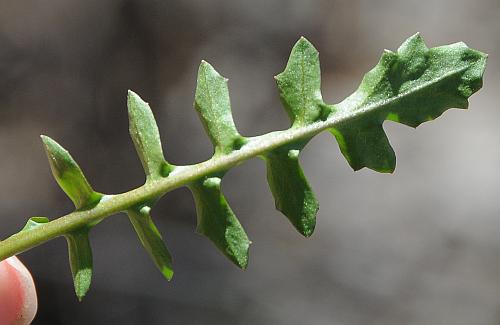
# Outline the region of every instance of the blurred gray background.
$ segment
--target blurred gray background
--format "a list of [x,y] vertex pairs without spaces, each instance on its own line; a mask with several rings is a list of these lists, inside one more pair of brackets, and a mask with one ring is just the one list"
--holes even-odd
[[254,159],[233,170],[224,178],[224,191],[253,242],[249,268],[244,273],[225,259],[209,241],[195,233],[195,208],[189,190],[180,189],[166,195],[152,212],[175,259],[175,280],[167,283],[142,249],[125,215],[109,217],[92,231],[95,274],[92,289],[81,304],[74,297],[64,239],[58,239],[20,255],[33,273],[39,289],[40,308],[35,324],[319,324],[351,325],[500,324],[500,150],[499,103],[500,4],[497,0],[397,1],[342,0],[166,1],[99,0],[0,1],[0,238],[18,231],[29,216],[42,215],[54,218],[72,210],[71,203],[53,180],[38,135],[51,135],[72,153],[97,191],[116,194],[141,185],[145,177],[128,134],[125,91],[132,88],[151,104],[159,124],[167,158],[175,164],[195,163],[209,158],[213,150],[192,107],[197,67],[202,58],[212,63],[229,81],[235,121],[243,135],[255,135],[289,126],[272,77],[283,69],[292,45],[302,34],[315,44],[321,55],[324,99],[335,104],[356,89],[364,73],[376,64],[384,48],[395,49],[408,37],[419,30],[430,47],[462,41],[490,55],[483,89],[471,98],[470,111],[452,110],[436,121],[414,129],[388,122],[384,126],[398,156],[398,167],[392,176],[363,170],[354,174],[341,155],[333,137],[325,133],[315,138],[301,155],[304,169],[321,202],[317,230],[310,240],[302,238],[276,210],[267,186],[263,162]]

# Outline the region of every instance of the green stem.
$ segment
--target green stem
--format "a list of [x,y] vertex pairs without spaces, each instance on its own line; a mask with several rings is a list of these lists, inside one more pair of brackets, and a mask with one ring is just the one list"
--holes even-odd
[[19,232],[0,242],[0,260],[25,251],[57,237],[67,234],[86,225],[96,223],[109,216],[126,210],[140,203],[160,197],[175,189],[188,184],[204,176],[227,170],[245,161],[281,146],[306,138],[310,138],[324,130],[332,127],[351,118],[356,114],[351,114],[340,116],[301,127],[297,127],[282,131],[276,131],[263,135],[250,138],[248,142],[239,149],[229,154],[221,156],[217,155],[206,161],[193,165],[176,167],[168,177],[149,182],[140,187],[125,193],[105,196],[96,206],[88,210],[76,211],[44,224],[40,225],[34,230]]

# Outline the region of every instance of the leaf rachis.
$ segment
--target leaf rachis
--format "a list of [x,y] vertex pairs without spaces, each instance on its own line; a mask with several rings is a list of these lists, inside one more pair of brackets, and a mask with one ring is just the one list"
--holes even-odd
[[334,105],[325,103],[322,98],[319,54],[312,44],[302,36],[294,46],[284,71],[275,77],[283,105],[291,121],[291,128],[253,137],[243,137],[237,130],[232,116],[227,81],[209,63],[202,61],[200,65],[194,104],[202,123],[214,146],[214,155],[206,161],[189,166],[173,166],[165,160],[157,125],[149,105],[136,94],[129,91],[127,103],[129,110],[130,133],[146,175],[145,184],[128,192],[114,195],[105,195],[94,191],[76,162],[64,148],[48,137],[42,136],[52,172],[57,182],[75,204],[76,211],[51,221],[44,217],[32,217],[21,231],[0,242],[0,260],[29,249],[59,236],[66,236],[76,295],[82,299],[90,286],[92,271],[92,255],[88,232],[105,217],[121,212],[126,212],[143,246],[165,278],[171,279],[173,272],[171,256],[150,214],[155,202],[171,190],[184,186],[189,187],[194,196],[197,214],[197,231],[208,237],[228,259],[244,270],[247,266],[250,241],[241,224],[235,215],[221,189],[222,177],[229,169],[255,157],[261,157],[266,163],[267,178],[276,206],[302,235],[309,237],[314,232],[319,204],[299,162],[300,152],[311,138],[323,131],[328,131],[336,138],[343,155],[354,171],[366,167],[379,172],[394,172],[396,157],[383,128],[383,121],[388,120],[414,127],[438,117],[449,108],[468,108],[468,97],[482,87],[482,78],[486,63],[486,55],[459,43],[429,49],[417,33],[404,42],[396,52],[385,51],[377,65],[365,75],[358,89],[341,103]]

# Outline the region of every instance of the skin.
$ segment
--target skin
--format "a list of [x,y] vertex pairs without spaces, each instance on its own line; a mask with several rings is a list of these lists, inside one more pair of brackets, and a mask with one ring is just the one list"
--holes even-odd
[[23,325],[30,324],[34,318],[37,310],[37,300],[36,291],[33,279],[27,268],[21,263],[17,257],[12,257],[0,262],[0,325]]

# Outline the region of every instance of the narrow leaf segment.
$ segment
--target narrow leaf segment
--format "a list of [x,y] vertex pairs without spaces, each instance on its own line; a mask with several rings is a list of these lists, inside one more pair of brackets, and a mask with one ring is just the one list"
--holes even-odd
[[275,201],[276,208],[284,214],[301,234],[307,237],[311,236],[315,228],[316,222],[316,215],[319,208],[319,205],[314,193],[309,184],[299,163],[299,154],[302,146],[287,146],[273,150],[264,156],[267,169],[267,179]]
[[48,136],[41,136],[50,165],[52,173],[57,182],[63,190],[73,202],[76,208],[79,209],[89,207],[96,204],[101,198],[103,195],[94,191],[86,179],[82,171],[78,165],[68,152],[60,145]]
[[208,237],[223,253],[227,257],[240,268],[245,269],[248,263],[248,253],[250,242],[244,230],[221,192],[221,179],[218,177],[208,177],[208,178],[198,181],[189,186],[195,199],[196,209],[198,217],[197,230],[200,233]]
[[[42,135],[42,139],[51,168],[54,177],[60,186],[73,202],[77,209],[84,209],[89,208],[97,204],[103,195],[94,191],[86,179],[81,169],[68,152],[56,142],[48,137]],[[92,255],[91,248],[88,236],[90,229],[95,223],[88,223],[88,224],[76,230],[64,234],[67,241],[70,266],[73,277],[75,292],[80,302],[86,294],[90,287],[92,275]]]
[[[276,208],[284,214],[301,234],[307,237],[311,236],[315,228],[317,212],[319,205],[314,193],[309,184],[299,163],[299,154],[309,139],[302,139],[296,142],[268,152],[263,158],[266,162],[268,182],[275,201]],[[321,91],[321,83],[319,53],[309,41],[302,37],[293,48],[285,70],[275,77],[278,87],[281,100],[291,120],[292,128],[297,128],[317,122],[330,111],[330,107],[323,102]]]
[[292,127],[298,127],[316,122],[330,110],[329,105],[325,104],[322,98],[321,91],[321,78],[319,54],[315,47],[302,36],[292,49],[288,62],[284,71],[275,77],[279,90],[281,100],[292,122]]
[[167,280],[171,280],[173,275],[172,260],[171,256],[164,242],[160,233],[152,220],[150,213],[151,208],[147,206],[144,206],[140,208],[133,208],[128,210],[127,213],[132,224],[139,238],[141,243],[159,270]]
[[389,120],[415,127],[422,123],[436,118],[449,108],[468,108],[468,98],[482,86],[482,78],[486,63],[486,55],[459,43],[429,49],[417,33],[408,39],[396,52],[386,51],[376,66],[365,75],[358,89],[340,104],[332,105],[324,102],[321,93],[320,65],[318,51],[303,37],[294,46],[285,69],[276,79],[282,103],[291,121],[291,128],[254,137],[243,137],[237,130],[232,116],[227,81],[211,65],[203,61],[199,68],[194,106],[214,146],[214,155],[207,161],[187,166],[175,166],[165,161],[157,125],[149,105],[133,92],[128,92],[128,105],[131,136],[146,175],[146,181],[143,186],[125,193],[105,196],[93,190],[80,168],[66,150],[49,137],[42,137],[53,174],[57,182],[75,204],[76,211],[51,221],[44,217],[32,217],[20,232],[0,242],[0,260],[31,248],[53,238],[65,236],[68,242],[70,262],[77,296],[80,300],[89,289],[92,272],[92,256],[88,235],[89,230],[104,218],[120,212],[127,213],[142,244],[164,276],[169,280],[173,274],[171,257],[151,216],[151,207],[163,194],[185,185],[192,191],[196,205],[197,219],[197,231],[205,235],[235,264],[244,269],[248,263],[249,239],[221,191],[222,177],[229,169],[253,157],[261,157],[266,163],[268,182],[277,207],[303,236],[310,236],[315,228],[318,203],[299,163],[300,152],[313,137],[326,130],[334,135],[346,160],[355,171],[365,167],[381,172],[393,172],[396,162],[395,154],[383,129],[384,121]]
[[91,284],[93,263],[92,256],[92,252],[88,235],[90,228],[83,228],[79,230],[65,235],[67,241],[70,266],[73,278],[75,291],[77,298],[81,301],[88,291]]
[[[250,242],[244,230],[221,191],[221,183],[224,170],[215,175],[210,175],[194,182],[189,186],[195,199],[197,215],[197,231],[206,236],[234,263],[241,268],[246,268],[248,261],[248,251]],[[231,111],[227,79],[221,76],[209,63],[202,61],[199,68],[197,85],[194,105],[205,128],[215,148],[214,156],[226,155],[241,148],[247,141],[236,129]]]
[[127,103],[129,119],[129,131],[135,147],[144,169],[148,181],[156,179],[169,174],[173,170],[173,166],[166,162],[164,156],[159,132],[156,121],[150,108],[148,103],[144,101],[135,93],[129,90]]
[[[127,103],[128,107],[129,123],[129,131],[136,150],[144,169],[146,176],[146,184],[167,176],[174,170],[174,166],[165,161],[159,132],[156,121],[148,104],[144,101],[135,93],[129,90]],[[171,280],[173,274],[172,259],[159,231],[153,221],[150,214],[152,204],[143,204],[138,207],[134,207],[127,210],[129,218],[144,248],[162,274],[167,280]],[[155,199],[150,202],[156,201],[156,197]]]
[[227,83],[227,79],[221,76],[209,63],[202,61],[199,67],[196,92],[194,105],[207,132],[215,148],[215,155],[227,154],[234,150],[239,149],[246,141],[238,132],[235,126],[231,112],[231,108]]

